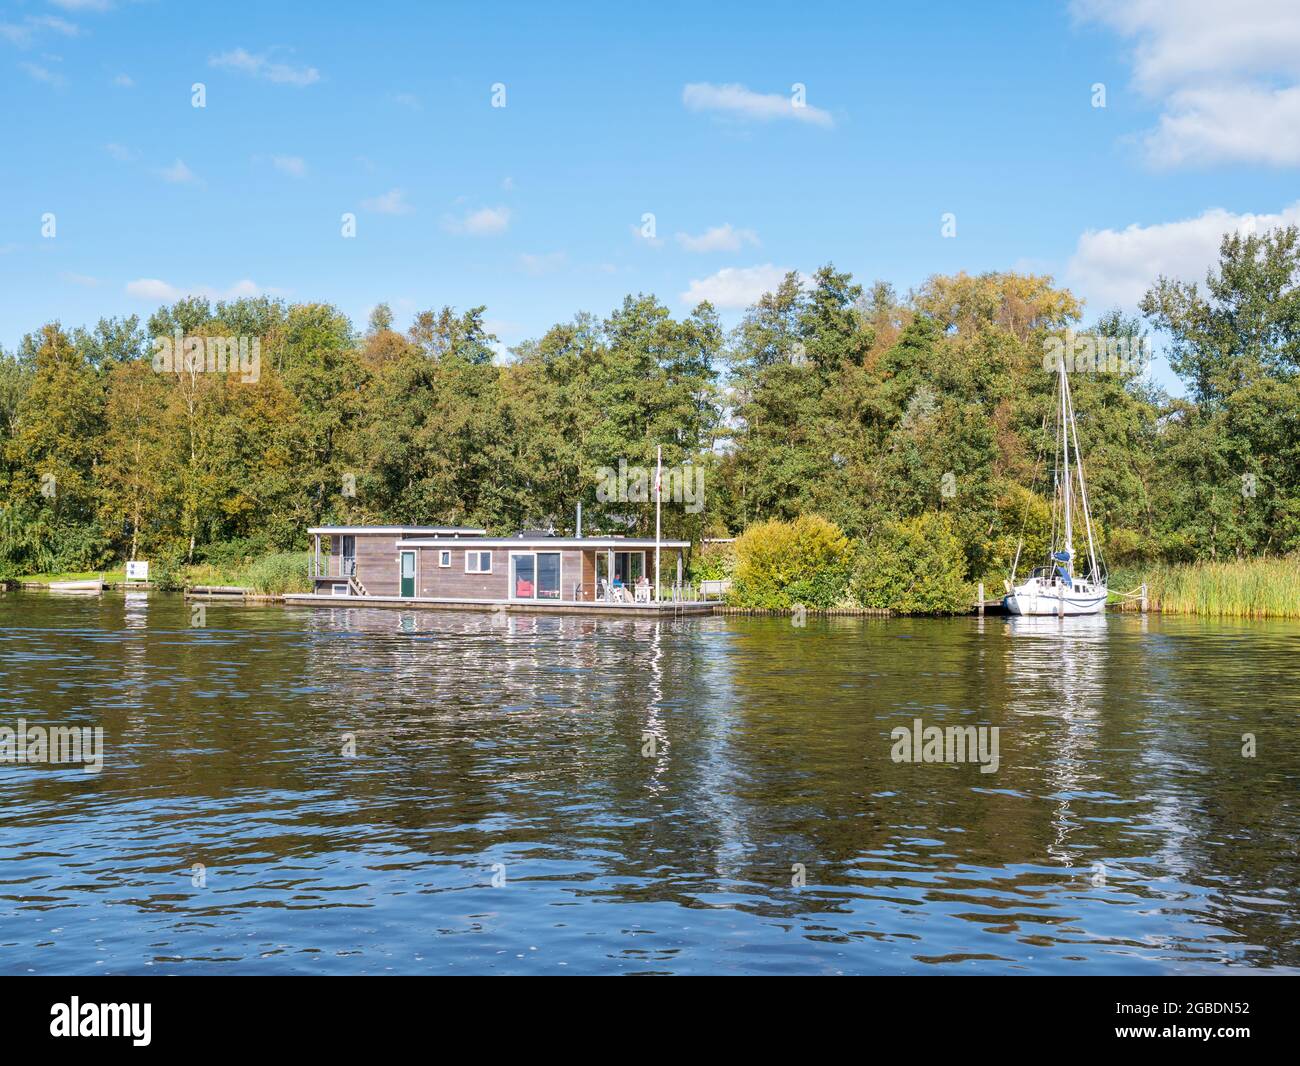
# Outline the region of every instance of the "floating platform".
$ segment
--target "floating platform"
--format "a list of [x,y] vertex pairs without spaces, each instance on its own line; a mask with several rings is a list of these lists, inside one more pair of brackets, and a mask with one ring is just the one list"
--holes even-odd
[[98,593],[103,591],[104,583],[101,579],[93,579],[89,580],[71,580],[50,582],[47,587],[50,591],[61,592]]
[[345,608],[360,606],[403,609],[470,610],[493,612],[602,615],[611,616],[646,616],[655,617],[711,614],[717,604],[711,601],[653,601],[645,602],[567,601],[545,602],[501,599],[481,600],[364,595],[333,596],[308,593],[284,594],[283,601],[286,605]]

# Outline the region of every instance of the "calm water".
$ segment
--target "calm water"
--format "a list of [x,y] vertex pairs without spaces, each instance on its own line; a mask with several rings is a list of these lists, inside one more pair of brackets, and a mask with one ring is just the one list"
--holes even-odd
[[[210,605],[201,630],[177,596],[0,594],[0,722],[102,725],[107,756],[100,775],[69,767],[0,764],[0,970],[7,972],[574,972],[643,973],[1193,972],[1300,968],[1296,797],[1300,774],[1300,624],[1224,624],[1127,616],[1075,621],[813,619],[801,630],[782,619],[710,618],[670,621],[514,616],[503,626],[480,614]],[[891,761],[891,728],[922,722],[1000,726],[1000,768]],[[1242,733],[1256,735],[1257,756],[1242,757]]]

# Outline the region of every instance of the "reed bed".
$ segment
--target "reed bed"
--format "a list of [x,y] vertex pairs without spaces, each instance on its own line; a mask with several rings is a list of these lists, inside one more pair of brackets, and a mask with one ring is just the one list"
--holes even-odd
[[202,564],[184,568],[183,583],[187,585],[220,585],[245,587],[252,593],[267,596],[278,596],[290,592],[311,592],[313,584],[309,574],[310,554],[306,552],[285,552],[264,555],[250,560],[222,565]]
[[1229,618],[1300,618],[1300,555],[1262,558],[1158,567],[1145,574],[1151,610]]

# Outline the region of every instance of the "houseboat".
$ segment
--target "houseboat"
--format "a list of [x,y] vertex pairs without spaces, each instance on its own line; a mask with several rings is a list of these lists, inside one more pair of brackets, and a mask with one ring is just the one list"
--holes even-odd
[[681,580],[688,541],[620,536],[560,536],[549,530],[525,530],[513,536],[489,536],[484,528],[452,526],[324,526],[310,528],[312,593],[286,595],[288,604],[332,605],[419,606],[450,608],[638,613],[709,613],[713,605],[697,597]]

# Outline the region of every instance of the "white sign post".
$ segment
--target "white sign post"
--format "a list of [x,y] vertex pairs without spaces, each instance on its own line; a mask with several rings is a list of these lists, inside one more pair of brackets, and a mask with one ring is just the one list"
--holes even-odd
[[149,565],[148,561],[128,561],[126,565],[126,579],[129,581],[147,581]]

